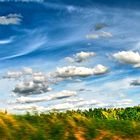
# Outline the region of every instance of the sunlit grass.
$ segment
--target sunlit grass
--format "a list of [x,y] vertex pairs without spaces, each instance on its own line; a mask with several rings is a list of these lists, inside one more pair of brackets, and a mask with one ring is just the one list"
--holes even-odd
[[136,140],[140,139],[140,107],[132,107],[134,108],[118,109],[97,109],[91,110],[93,109],[83,111],[77,110],[77,111],[55,112],[38,114],[28,113],[24,115],[12,115],[4,113],[0,113],[0,140],[92,140],[96,139],[113,140],[117,139],[124,140],[122,139],[132,140]]

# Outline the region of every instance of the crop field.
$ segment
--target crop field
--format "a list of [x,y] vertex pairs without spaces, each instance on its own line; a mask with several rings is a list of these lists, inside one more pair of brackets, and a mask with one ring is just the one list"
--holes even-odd
[[80,110],[74,111],[59,112],[55,111],[47,113],[38,114],[37,112],[29,113],[22,115],[11,115],[7,113],[0,113],[0,140],[136,140],[140,139],[140,107],[130,107],[123,109],[124,108],[112,109],[91,109],[83,111]]

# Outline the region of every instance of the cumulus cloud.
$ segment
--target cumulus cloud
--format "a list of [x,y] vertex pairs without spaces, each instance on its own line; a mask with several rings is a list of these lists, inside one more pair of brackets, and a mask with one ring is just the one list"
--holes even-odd
[[8,71],[7,74],[2,77],[2,78],[6,79],[5,78],[11,79],[15,78],[14,79],[20,78],[22,76],[22,72],[20,71]]
[[106,73],[108,70],[108,68],[107,67],[100,64],[99,64],[93,68],[93,73],[94,75],[98,75]]
[[140,56],[139,52],[127,51],[123,51],[113,54],[113,57],[121,63],[130,64],[134,65],[134,67],[139,67],[140,65]]
[[33,69],[29,67],[25,67],[24,66],[23,71],[22,73],[26,75],[30,75],[33,74]]
[[3,74],[2,78],[7,79],[18,79],[22,77],[22,76],[31,75],[33,74],[33,72],[32,68],[24,67],[26,68],[24,68],[20,71],[8,71],[4,76]]
[[6,16],[0,16],[0,24],[3,25],[16,24],[20,24],[21,20],[22,20],[22,16],[19,14],[10,14]]
[[108,70],[108,68],[104,66],[99,64],[100,65],[98,65],[93,68],[80,67],[72,66],[57,68],[56,72],[53,74],[57,77],[67,78],[72,77],[85,77],[93,75],[97,75],[106,73]]
[[35,79],[38,81],[30,80],[32,81],[18,83],[13,90],[14,93],[26,95],[35,94],[39,94],[47,92],[51,90],[51,88],[49,87],[47,82],[42,81],[42,79]]
[[24,68],[20,71],[12,71],[6,72],[8,73],[1,78],[6,78],[11,79],[20,80],[20,82],[18,81],[19,83],[15,85],[15,86],[12,91],[16,96],[16,94],[19,95],[23,95],[25,96],[33,94],[39,94],[51,91],[52,90],[49,86],[50,83],[47,76],[45,76],[47,75],[41,72],[34,72],[32,68],[24,67],[26,68]]
[[140,78],[139,78],[135,80],[134,80],[129,84],[135,86],[140,86]]
[[20,79],[21,77],[26,78],[24,77],[29,76],[36,81],[38,80],[42,80],[46,78],[47,76],[43,73],[39,71],[35,72],[34,70],[33,72],[33,69],[29,67],[25,67],[21,70],[17,71],[9,71],[1,77],[3,78],[7,79],[5,78],[10,79]]
[[140,68],[140,63],[133,65],[134,68]]
[[110,38],[114,36],[109,32],[101,31],[103,32],[99,32],[94,34],[90,34],[86,35],[86,38],[89,39],[93,39],[106,38]]
[[[41,97],[25,97],[23,96],[16,99],[16,103],[29,103],[40,102],[53,100],[62,99],[68,98],[72,96],[75,96],[77,93],[74,91],[65,90],[61,91],[57,93],[47,96]],[[72,100],[75,102],[76,100],[77,99]]]
[[80,63],[86,61],[87,59],[96,55],[94,52],[85,52],[81,51],[81,52],[74,55],[72,56],[74,57],[66,57],[65,59],[70,62],[75,62]]
[[33,79],[34,83],[41,83],[46,81],[46,77],[44,76],[34,76]]

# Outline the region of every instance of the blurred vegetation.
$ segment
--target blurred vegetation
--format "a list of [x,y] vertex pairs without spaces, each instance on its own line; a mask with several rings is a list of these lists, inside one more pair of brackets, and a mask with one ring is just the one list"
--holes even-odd
[[12,115],[5,113],[0,112],[0,140],[126,140],[140,140],[140,107],[130,107],[123,109],[124,108],[112,109],[91,109],[83,111],[79,110],[75,111],[57,112],[55,111],[47,113],[40,113],[42,114],[34,113],[27,113],[23,115]]

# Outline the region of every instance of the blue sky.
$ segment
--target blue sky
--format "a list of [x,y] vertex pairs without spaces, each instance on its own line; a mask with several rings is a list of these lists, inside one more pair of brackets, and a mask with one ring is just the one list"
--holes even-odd
[[106,1],[102,0],[49,0],[45,1],[41,0],[16,0],[0,2],[0,66],[1,71],[0,72],[0,101],[1,99],[0,108],[9,110],[11,112],[23,112],[29,110],[48,111],[52,109],[62,110],[79,108],[84,109],[92,107],[122,107],[139,105],[140,95],[139,91],[140,87],[140,76],[139,72],[140,68],[140,35],[139,31],[140,27],[140,10],[139,12],[140,2],[135,0],[122,1],[120,0],[116,1],[110,0]]

